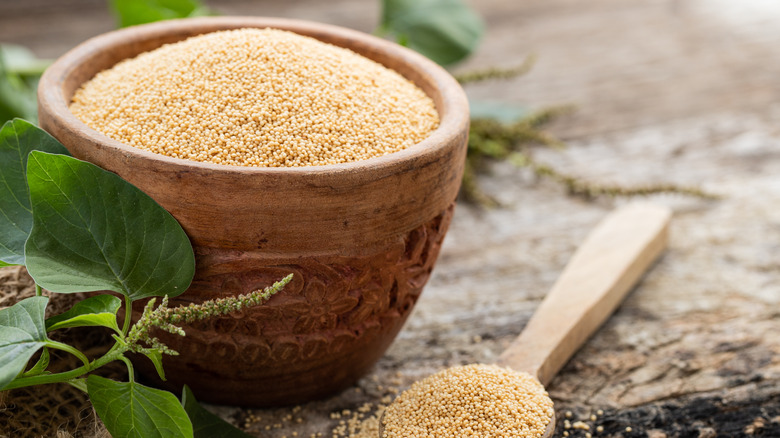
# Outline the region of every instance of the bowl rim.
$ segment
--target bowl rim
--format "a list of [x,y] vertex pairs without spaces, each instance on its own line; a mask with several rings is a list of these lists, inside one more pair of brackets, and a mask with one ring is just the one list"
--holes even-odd
[[[111,31],[88,39],[58,58],[42,75],[38,89],[39,111],[45,108],[51,118],[56,119],[69,131],[78,131],[78,135],[87,137],[88,141],[124,155],[130,155],[138,159],[160,162],[177,171],[202,171],[241,175],[265,175],[269,176],[356,173],[368,171],[384,174],[394,168],[418,157],[441,153],[457,136],[462,135],[464,126],[469,127],[469,106],[465,93],[458,82],[442,67],[415,51],[372,35],[343,27],[305,20],[269,17],[221,16],[168,20]],[[220,30],[247,28],[275,28],[300,33],[304,32],[330,37],[340,41],[355,40],[370,49],[401,62],[409,68],[422,73],[431,79],[432,90],[423,90],[435,102],[440,125],[423,140],[402,150],[376,157],[344,163],[295,167],[259,167],[230,165],[176,158],[144,150],[125,144],[89,127],[68,109],[72,96],[65,96],[65,84],[77,69],[103,51],[172,34],[183,34],[179,41],[192,36]],[[408,75],[365,54],[360,54],[395,71],[419,87],[424,87]],[[218,28],[185,36],[183,32],[210,27]],[[325,41],[340,47],[351,48]]]

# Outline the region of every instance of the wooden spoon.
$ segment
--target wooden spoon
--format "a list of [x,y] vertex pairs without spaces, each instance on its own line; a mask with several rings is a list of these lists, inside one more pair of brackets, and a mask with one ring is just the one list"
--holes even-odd
[[[562,273],[521,333],[498,359],[497,364],[536,376],[545,387],[567,361],[613,312],[647,269],[661,253],[666,246],[671,212],[668,208],[644,203],[635,203],[622,207],[608,215],[588,236],[572,257]],[[553,414],[541,438],[551,437],[555,427],[555,415]],[[380,421],[380,438],[384,436],[384,415]]]

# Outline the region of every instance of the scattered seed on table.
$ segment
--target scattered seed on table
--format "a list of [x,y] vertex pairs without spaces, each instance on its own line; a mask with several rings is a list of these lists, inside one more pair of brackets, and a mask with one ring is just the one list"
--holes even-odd
[[422,141],[438,126],[439,120],[433,101],[420,89],[396,72],[351,51],[286,31],[271,29],[240,29],[204,34],[158,48],[121,62],[97,75],[76,91],[70,106],[71,111],[87,125],[111,138],[137,148],[172,157],[204,162],[242,166],[273,167],[315,166],[357,161],[399,151]]
[[582,421],[576,421],[576,422],[572,424],[572,428],[576,429],[585,430],[590,430],[590,426],[586,423]]

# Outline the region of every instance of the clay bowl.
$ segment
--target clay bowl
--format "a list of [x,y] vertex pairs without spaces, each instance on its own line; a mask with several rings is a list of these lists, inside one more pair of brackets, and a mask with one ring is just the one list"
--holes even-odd
[[[464,166],[469,119],[467,99],[457,82],[442,68],[410,50],[372,36],[343,28],[303,21],[253,17],[211,17],[156,23],[107,33],[82,43],[55,62],[45,73],[39,85],[39,123],[78,157],[114,172],[139,187],[172,213],[189,235],[196,253],[196,275],[190,288],[171,302],[175,305],[249,292],[294,272],[293,282],[265,305],[244,312],[188,326],[186,338],[164,336],[163,341],[181,354],[164,360],[168,381],[159,383],[174,390],[186,382],[200,399],[217,403],[257,406],[297,403],[331,394],[353,384],[382,356],[408,316],[430,274],[449,225]],[[440,127],[421,143],[397,153],[354,163],[303,168],[252,168],[200,163],[162,156],[129,147],[87,127],[67,109],[74,90],[97,73],[139,53],[198,34],[245,27],[286,29],[352,50],[397,71],[421,87],[434,100],[441,119]],[[138,357],[136,367],[151,380],[156,376],[150,361]]]

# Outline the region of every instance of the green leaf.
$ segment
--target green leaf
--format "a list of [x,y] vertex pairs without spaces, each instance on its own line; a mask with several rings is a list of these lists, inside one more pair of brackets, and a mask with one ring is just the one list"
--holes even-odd
[[0,57],[0,123],[19,117],[34,121],[37,120],[37,101],[36,90],[30,83],[20,76],[12,73],[6,68],[2,57]]
[[161,380],[166,381],[165,373],[162,362],[162,353],[158,350],[152,349],[150,350],[144,351],[144,355],[146,355],[152,362]]
[[49,364],[50,360],[50,356],[48,348],[44,348],[41,355],[39,359],[33,367],[29,370],[23,373],[23,377],[35,376],[44,373]]
[[111,295],[98,295],[86,299],[76,303],[71,309],[59,315],[46,319],[46,332],[54,330],[71,327],[97,326],[108,327],[120,333],[116,318],[117,312],[121,306],[123,300]]
[[184,409],[174,395],[166,391],[150,388],[134,382],[118,382],[91,374],[87,379],[88,394],[96,412],[112,436],[127,438],[148,438],[193,437],[193,427]]
[[46,345],[47,339],[44,322],[45,309],[48,301],[48,297],[30,297],[19,302],[11,307],[0,310],[0,390],[10,383],[20,373],[24,370],[29,360],[37,350]]
[[23,76],[40,76],[46,68],[51,64],[50,60],[37,58],[30,50],[23,46],[12,44],[0,44],[0,62],[3,64],[7,74]]
[[0,131],[0,260],[9,264],[25,264],[24,246],[32,227],[33,220],[26,175],[28,155],[33,150],[38,150],[61,154],[68,154],[67,150],[59,142],[44,131],[23,119],[16,119],[5,123]]
[[153,296],[176,296],[187,290],[194,273],[194,254],[188,238],[176,220],[147,195],[118,176],[89,163],[65,156],[34,151],[30,155],[27,174],[34,222],[25,250],[28,271],[36,282],[50,291],[64,293],[109,290],[128,296],[132,300]]
[[1,260],[0,261],[0,267],[14,266],[16,264],[13,264],[7,263]]
[[483,32],[483,23],[479,16],[461,0],[382,0],[383,8],[380,29],[393,35],[408,46],[442,65],[452,64],[463,59],[475,50]]
[[471,120],[480,119],[490,119],[499,121],[507,124],[516,122],[529,114],[530,110],[525,106],[513,104],[508,104],[504,102],[488,101],[482,101],[470,99],[469,102]]
[[250,436],[204,408],[198,403],[189,387],[184,385],[182,393],[182,403],[193,425],[194,433],[194,438],[209,438],[213,437],[232,438],[249,438]]
[[211,11],[198,0],[112,0],[111,4],[118,18],[120,27],[124,27],[164,20],[182,18],[211,15]]
[[74,378],[76,379],[71,379],[64,382],[69,384],[75,388],[85,393],[87,393],[87,387],[86,378]]
[[0,124],[15,118],[22,118],[35,121],[37,120],[37,103],[34,91],[17,78],[6,75],[0,65]]

